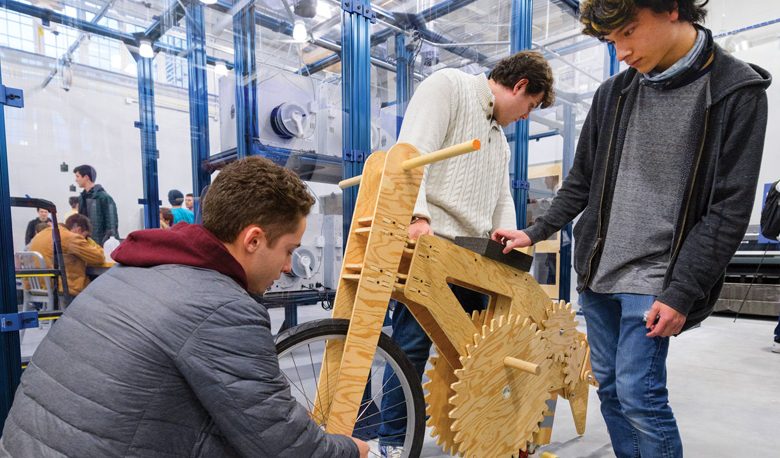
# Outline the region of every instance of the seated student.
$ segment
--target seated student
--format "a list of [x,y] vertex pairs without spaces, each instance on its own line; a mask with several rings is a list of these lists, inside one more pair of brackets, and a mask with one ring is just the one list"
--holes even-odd
[[169,230],[152,229],[133,232],[111,255],[119,264],[97,279],[76,298],[41,343],[22,377],[0,441],[0,456],[120,456],[213,457],[233,456],[264,457],[367,457],[369,446],[360,440],[325,433],[294,398],[279,366],[267,310],[251,298],[250,293],[261,294],[284,272],[290,271],[292,251],[299,246],[313,200],[298,177],[264,158],[252,157],[230,164],[221,171],[203,200],[203,225],[179,225]]
[[172,212],[170,208],[164,207],[160,207],[160,229],[167,229],[171,228],[174,224],[174,217]]
[[37,212],[38,216],[34,219],[28,222],[28,224],[25,235],[25,245],[28,245],[37,232],[37,226],[42,223],[51,223],[52,220],[50,219],[48,210],[43,208],[37,208]]
[[[97,266],[103,264],[105,260],[102,247],[89,238],[91,231],[91,223],[87,217],[79,214],[69,216],[64,224],[59,224],[61,241],[69,292],[74,297],[85,289],[89,282],[86,272],[87,266]],[[53,228],[48,225],[32,239],[27,250],[41,253],[45,260],[48,268],[53,268]],[[60,283],[60,292],[63,287]]]

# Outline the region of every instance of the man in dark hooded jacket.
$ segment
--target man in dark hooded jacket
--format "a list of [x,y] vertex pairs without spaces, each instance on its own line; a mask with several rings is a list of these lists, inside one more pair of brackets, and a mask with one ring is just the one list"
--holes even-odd
[[766,71],[733,58],[714,43],[710,31],[698,25],[705,17],[704,0],[584,0],[579,4],[585,33],[613,44],[618,55],[630,68],[603,83],[596,93],[580,137],[573,166],[547,212],[524,231],[495,231],[494,239],[506,242],[506,251],[545,240],[582,212],[574,231],[575,245],[574,268],[578,276],[581,305],[587,324],[593,370],[598,381],[601,409],[617,457],[682,457],[682,441],[668,400],[665,363],[671,336],[698,324],[710,314],[723,284],[725,269],[746,231],[756,191],[767,120],[767,88],[772,80]]
[[262,293],[284,272],[290,271],[291,253],[299,246],[313,200],[304,184],[292,173],[263,158],[253,157],[225,166],[202,201],[203,225],[180,225],[171,230],[145,230],[133,232],[111,255],[120,264],[99,277],[76,298],[41,343],[23,375],[0,440],[0,456],[29,457],[109,457],[113,456],[186,457],[367,457],[367,444],[345,436],[326,434],[293,397],[279,366],[267,310],[249,295]]
[[84,189],[80,195],[79,206],[79,212],[89,218],[92,224],[92,239],[102,246],[111,235],[119,239],[117,209],[113,199],[100,184],[95,184],[96,176],[96,171],[91,165],[82,165],[74,168],[75,181],[80,188]]

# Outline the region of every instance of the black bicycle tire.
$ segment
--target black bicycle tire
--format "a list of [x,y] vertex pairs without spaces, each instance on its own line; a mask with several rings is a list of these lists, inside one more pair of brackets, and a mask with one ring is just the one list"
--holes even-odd
[[[409,451],[409,457],[420,457],[425,436],[425,401],[421,381],[408,358],[398,345],[386,333],[381,333],[378,345],[384,352],[398,364],[403,375],[407,380],[411,390],[414,404],[415,426],[414,436]],[[349,319],[333,319],[329,318],[306,322],[297,326],[288,329],[278,334],[275,338],[275,342],[277,353],[281,353],[304,341],[327,335],[346,335],[349,327]]]

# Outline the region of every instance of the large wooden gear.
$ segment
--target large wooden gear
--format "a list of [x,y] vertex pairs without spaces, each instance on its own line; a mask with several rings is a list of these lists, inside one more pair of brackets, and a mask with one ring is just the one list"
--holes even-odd
[[[454,421],[452,427],[459,450],[467,457],[509,457],[516,454],[519,449],[525,450],[534,433],[538,430],[546,409],[546,401],[550,399],[548,373],[551,364],[550,353],[534,323],[527,319],[511,315],[507,317],[501,316],[482,327],[482,331],[474,336],[474,344],[467,347],[467,356],[461,358],[463,367],[455,371],[458,381],[451,386],[456,393],[449,401],[454,407],[449,415]],[[523,370],[507,365],[507,358],[513,358],[529,365],[530,369]]]
[[[430,368],[425,373],[429,380],[423,386],[425,393],[427,424],[431,429],[431,434],[444,452],[453,455],[458,455],[458,447],[454,440],[454,433],[451,428],[452,422],[449,413],[453,407],[449,400],[455,393],[450,386],[457,381],[454,370],[446,361],[437,355],[432,355],[429,360]],[[487,310],[472,312],[471,319],[477,329],[481,329],[487,317]]]
[[432,367],[425,373],[430,380],[424,384],[426,406],[427,424],[431,429],[431,434],[444,452],[457,456],[459,449],[454,439],[455,433],[452,429],[452,420],[449,415],[453,407],[449,399],[456,394],[451,385],[457,381],[454,371],[445,359],[433,355],[429,361]]

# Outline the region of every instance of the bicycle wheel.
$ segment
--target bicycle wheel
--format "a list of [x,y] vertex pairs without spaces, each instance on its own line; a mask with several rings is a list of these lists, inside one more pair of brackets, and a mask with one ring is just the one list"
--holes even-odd
[[[394,427],[398,427],[398,421],[405,421],[405,431],[397,436],[403,436],[404,457],[418,457],[421,452],[425,431],[425,403],[420,380],[411,364],[401,349],[385,334],[381,332],[378,346],[372,364],[365,393],[359,411],[353,436],[369,441],[377,439],[376,430],[383,425],[383,413],[379,407],[385,393],[383,380],[388,381],[393,374],[398,378],[398,387],[403,393],[403,401],[406,413],[405,418],[395,419]],[[276,346],[281,370],[291,387],[291,391],[298,401],[311,413],[314,407],[325,344],[329,340],[345,340],[350,320],[340,319],[323,319],[304,323],[280,333],[276,338]]]

